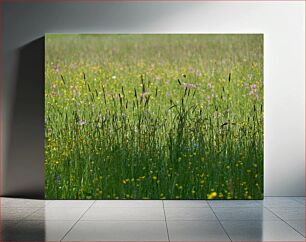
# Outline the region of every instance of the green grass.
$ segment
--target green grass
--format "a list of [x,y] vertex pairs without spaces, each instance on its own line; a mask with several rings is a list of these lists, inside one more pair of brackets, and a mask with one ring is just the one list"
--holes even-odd
[[263,199],[263,35],[46,35],[45,80],[45,198],[50,199]]

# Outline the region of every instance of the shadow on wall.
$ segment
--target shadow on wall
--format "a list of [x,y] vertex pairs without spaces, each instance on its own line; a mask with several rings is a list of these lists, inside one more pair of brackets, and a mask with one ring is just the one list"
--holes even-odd
[[36,198],[44,198],[44,36],[18,49],[18,65],[15,83],[15,90],[12,92],[16,94],[12,97],[12,111],[10,119],[10,128],[8,134],[8,149],[6,165],[3,172],[5,176],[4,187],[4,196],[13,197]]

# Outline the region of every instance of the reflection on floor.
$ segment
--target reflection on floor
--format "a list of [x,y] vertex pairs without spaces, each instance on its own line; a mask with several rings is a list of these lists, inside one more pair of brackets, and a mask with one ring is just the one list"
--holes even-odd
[[1,208],[0,212],[1,218],[0,227],[1,241],[5,240],[68,241],[205,241],[305,241],[305,197],[266,197],[264,201],[158,201],[154,200],[128,201],[60,200],[51,201],[8,198],[1,198]]

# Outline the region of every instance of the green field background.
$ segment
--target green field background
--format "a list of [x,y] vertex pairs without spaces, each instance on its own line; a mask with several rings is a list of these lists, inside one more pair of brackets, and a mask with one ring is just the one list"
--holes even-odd
[[45,199],[263,199],[263,34],[216,34],[122,35],[83,35],[47,34],[45,40]]

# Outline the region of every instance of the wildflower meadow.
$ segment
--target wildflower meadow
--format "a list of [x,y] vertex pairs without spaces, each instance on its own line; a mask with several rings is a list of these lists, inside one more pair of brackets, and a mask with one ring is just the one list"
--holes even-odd
[[93,34],[47,34],[45,40],[45,199],[263,199],[263,153],[264,149],[263,104],[263,34]]

